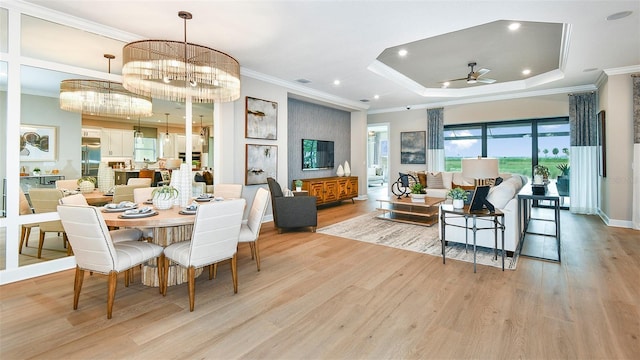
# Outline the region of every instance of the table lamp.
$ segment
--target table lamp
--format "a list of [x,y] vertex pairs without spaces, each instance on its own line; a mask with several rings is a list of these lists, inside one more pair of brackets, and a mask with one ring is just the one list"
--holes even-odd
[[498,177],[498,165],[499,163],[497,158],[486,158],[478,157],[476,158],[463,158],[461,163],[462,167],[462,176],[468,178],[474,178],[476,186],[481,185],[488,185],[486,180],[492,180]]

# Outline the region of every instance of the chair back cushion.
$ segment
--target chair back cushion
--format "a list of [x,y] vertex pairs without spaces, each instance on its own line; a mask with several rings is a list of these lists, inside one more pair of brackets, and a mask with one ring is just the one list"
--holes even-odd
[[230,258],[236,253],[242,218],[246,201],[240,197],[240,199],[228,200],[200,205],[197,212],[192,235],[188,263],[180,265],[199,267],[207,265]]
[[62,191],[58,189],[42,188],[32,188],[29,192],[29,196],[35,212],[38,213],[56,212],[59,201],[64,195]]
[[152,191],[157,188],[152,187],[140,187],[142,188],[137,188],[133,189],[133,192],[134,202],[140,204],[144,203],[147,200],[152,198]]
[[151,186],[152,180],[154,179],[150,178],[142,178],[138,177],[140,178],[129,178],[127,181],[127,185],[132,185]]
[[73,194],[75,195],[71,195],[60,198],[59,203],[61,205],[88,205],[88,204],[84,195],[80,194]]
[[69,205],[60,205],[57,209],[66,233],[74,252],[77,265],[81,268],[106,274],[115,269],[117,260],[116,255],[116,251],[112,243],[107,225],[104,221],[98,208],[89,206]]
[[247,241],[253,241],[258,238],[263,218],[268,204],[269,196],[269,192],[264,188],[259,188],[257,191],[252,204],[247,221],[247,226],[251,231],[252,235],[254,236],[252,240],[241,239]]
[[19,214],[21,215],[32,214],[33,212],[30,205],[28,200],[25,195],[22,189],[20,187],[19,197],[20,201],[19,206],[20,204],[19,210]]
[[63,190],[64,189],[73,191],[78,189],[79,188],[78,181],[80,179],[63,179],[61,180],[57,180],[55,183],[55,188]]
[[[119,203],[123,201],[128,201],[133,202],[135,201],[133,192],[134,188],[149,187],[149,185],[117,185],[114,189],[114,193],[112,201],[114,203]],[[149,178],[144,180],[150,180]]]
[[274,179],[269,177],[268,179],[267,177],[267,181],[271,194],[272,198],[283,197],[283,194],[282,189],[278,182]]
[[214,184],[214,195],[217,197],[221,197],[225,199],[230,199],[241,198],[242,194],[242,184]]

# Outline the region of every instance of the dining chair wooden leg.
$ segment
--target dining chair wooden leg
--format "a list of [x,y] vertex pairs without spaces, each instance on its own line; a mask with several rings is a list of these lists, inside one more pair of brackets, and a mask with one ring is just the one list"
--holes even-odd
[[213,278],[215,279],[217,276],[217,266],[218,264],[216,263],[214,264],[213,265]]
[[160,293],[163,294],[163,290],[165,282],[164,279],[164,268],[165,258],[164,253],[161,253],[159,257],[157,258],[156,259],[157,268],[157,272],[159,288]]
[[115,271],[111,271],[108,276],[108,287],[107,310],[107,319],[111,319],[112,317],[112,311],[117,285],[117,274],[119,274]]
[[66,233],[63,233],[63,242],[68,245],[66,246],[67,250],[67,256],[71,256],[73,252],[72,253],[72,248],[70,242],[69,244],[68,238]]
[[190,312],[194,312],[195,298],[195,269],[192,265],[188,269],[188,284],[189,300]]
[[83,282],[84,274],[84,270],[79,268],[80,267],[76,267],[74,285],[74,290],[73,309],[76,310],[78,306],[79,298]]
[[127,269],[129,270],[125,270],[124,275],[125,288],[126,287],[128,287],[130,282],[131,278],[132,269]]
[[209,273],[209,280],[212,280],[213,278],[214,268],[214,264],[210,264],[208,267]]
[[251,259],[253,260],[255,257],[255,244],[254,242],[250,242],[249,244],[251,253]]
[[28,245],[28,237],[30,232],[30,228],[24,227],[26,226],[21,226],[21,234],[19,248],[19,254],[23,253],[22,252],[23,246],[24,241],[25,243],[25,238],[27,241],[27,247]]
[[44,242],[45,233],[41,231],[39,235],[39,242],[37,254],[37,258],[40,259]]
[[231,271],[233,283],[234,290],[234,294],[238,292],[238,288],[237,269],[237,253],[235,253],[231,259]]
[[258,241],[253,242],[255,249],[256,266],[257,264],[257,271],[260,271],[260,261],[259,246]]
[[166,257],[164,257],[164,261],[163,270],[164,274],[163,277],[162,292],[163,296],[166,296],[167,286],[168,288],[167,282],[168,284],[168,275],[170,263],[170,259]]

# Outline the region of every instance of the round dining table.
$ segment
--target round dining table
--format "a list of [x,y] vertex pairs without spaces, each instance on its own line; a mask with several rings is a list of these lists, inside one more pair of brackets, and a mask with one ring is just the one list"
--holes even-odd
[[[181,206],[175,205],[167,210],[163,210],[153,209],[153,215],[144,217],[126,217],[123,211],[115,212],[117,211],[103,209],[102,214],[106,224],[110,227],[127,228],[140,228],[144,233],[148,233],[147,229],[151,229],[153,234],[149,240],[154,243],[165,247],[175,242],[186,241],[190,240],[195,220],[195,214],[186,215],[181,213],[183,209]],[[155,259],[150,261],[142,266],[142,284],[149,286],[159,286],[159,280],[157,276],[157,266]],[[171,264],[169,268],[168,281],[167,286],[177,285],[188,281],[187,269],[181,267],[176,264]],[[200,275],[203,269],[196,269],[196,276]],[[153,207],[152,205],[138,204],[138,208],[145,206]]]

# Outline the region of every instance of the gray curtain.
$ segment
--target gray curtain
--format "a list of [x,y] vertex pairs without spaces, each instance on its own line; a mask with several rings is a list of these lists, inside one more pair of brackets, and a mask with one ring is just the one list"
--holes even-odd
[[445,169],[444,138],[444,123],[443,108],[436,108],[427,110],[427,159],[427,170],[433,172],[446,170]]
[[633,109],[634,129],[633,168],[633,185],[632,216],[632,225],[635,230],[640,230],[640,73],[632,74],[633,80]]
[[570,143],[571,147],[570,197],[571,201],[570,209],[571,213],[588,214],[597,214],[598,153],[597,145],[598,141],[597,124],[597,95],[593,92],[588,93],[571,94],[569,100]]

